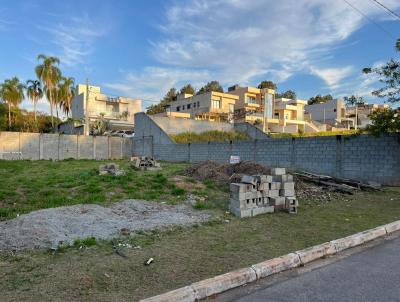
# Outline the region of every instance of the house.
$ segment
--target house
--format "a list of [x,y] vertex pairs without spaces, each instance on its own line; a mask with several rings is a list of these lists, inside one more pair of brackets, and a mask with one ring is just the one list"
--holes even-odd
[[349,129],[354,127],[354,119],[349,117],[346,109],[345,102],[341,99],[335,99],[322,103],[314,104],[305,106],[305,110],[309,119],[337,128],[345,128]]
[[233,119],[236,101],[239,100],[237,96],[231,94],[212,91],[197,95],[185,94],[178,95],[176,101],[170,103],[166,115],[180,117],[188,117],[192,119],[225,122],[233,122]]
[[[271,89],[261,89],[253,87],[241,87],[236,85],[229,88],[228,93],[238,96],[239,99],[235,106],[235,120],[239,122],[247,122],[261,126],[261,124],[264,131],[282,133],[313,132],[318,132],[319,128],[311,122],[305,120],[304,115],[304,108],[307,102],[303,100],[295,100],[283,98],[275,99],[275,91]],[[265,103],[267,106],[265,113],[264,111]],[[267,117],[264,124],[264,116]]]
[[[75,119],[85,120],[86,116],[87,115],[91,124],[92,123],[101,120],[107,122],[109,130],[134,130],[134,114],[141,111],[141,100],[124,97],[111,97],[101,93],[100,87],[94,86],[87,86],[79,83],[76,88],[76,95],[72,104],[72,118]],[[87,109],[86,106],[86,98],[87,92],[88,90]]]
[[[350,106],[346,108],[347,116],[348,117],[353,119],[353,124],[358,126],[356,127],[358,128],[364,128],[371,124],[371,119],[370,121],[369,115],[375,111],[378,110],[388,109],[390,105],[384,104],[370,104],[364,103],[366,104],[359,104],[354,106]],[[356,120],[357,120],[357,124],[356,124]]]

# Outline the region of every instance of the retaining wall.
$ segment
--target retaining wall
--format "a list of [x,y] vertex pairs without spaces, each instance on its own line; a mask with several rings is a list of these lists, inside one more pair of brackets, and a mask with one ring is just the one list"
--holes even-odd
[[275,167],[284,167],[295,170],[304,170],[315,173],[348,178],[352,178],[367,181],[375,181],[388,185],[400,185],[400,137],[395,135],[376,137],[365,135],[357,136],[340,136],[318,137],[290,138],[214,143],[178,144],[161,144],[153,142],[151,137],[135,137],[133,147],[133,154],[152,156],[159,160],[195,162],[207,160],[214,160],[220,162],[228,162],[230,155],[238,155],[243,160],[253,160],[266,166]]
[[36,160],[44,159],[47,160],[60,160],[69,158],[78,159],[118,159],[129,158],[132,154],[132,139],[116,137],[100,137],[77,135],[46,134],[32,133],[7,132],[0,132],[0,159],[9,160],[17,160],[21,159]]

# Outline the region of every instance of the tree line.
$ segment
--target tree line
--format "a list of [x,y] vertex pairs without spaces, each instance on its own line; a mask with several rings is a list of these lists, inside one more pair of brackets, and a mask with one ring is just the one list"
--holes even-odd
[[[9,79],[5,79],[0,85],[0,130],[47,132],[53,131],[60,121],[59,112],[62,111],[68,118],[71,112],[73,99],[75,96],[75,81],[73,77],[68,77],[63,75],[59,66],[61,61],[57,57],[40,54],[37,58],[39,64],[33,69],[37,78],[28,80],[24,83],[19,80],[16,76]],[[43,113],[38,114],[37,109],[37,102],[44,97],[50,103],[50,117]],[[29,99],[33,104],[34,109],[32,114],[25,110],[20,109],[19,106],[25,98]],[[54,110],[56,113],[56,119],[54,116]]]

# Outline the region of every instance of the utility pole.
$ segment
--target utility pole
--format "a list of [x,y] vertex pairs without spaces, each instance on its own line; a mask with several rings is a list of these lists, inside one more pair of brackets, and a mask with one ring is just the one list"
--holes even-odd
[[356,104],[355,107],[355,130],[359,129],[358,128],[358,104]]
[[264,96],[264,106],[263,123],[263,131],[264,133],[268,133],[268,122],[267,118],[268,114],[267,97],[266,93],[265,91],[262,95]]
[[86,80],[86,89],[85,106],[85,135],[89,135],[90,134],[89,129],[89,115],[88,106],[89,100],[88,102],[89,96],[89,82],[87,78]]

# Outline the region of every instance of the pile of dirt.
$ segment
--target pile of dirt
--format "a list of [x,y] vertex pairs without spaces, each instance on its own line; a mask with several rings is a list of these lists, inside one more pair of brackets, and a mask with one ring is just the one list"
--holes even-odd
[[214,181],[219,184],[226,184],[239,181],[242,175],[267,174],[271,171],[267,168],[255,162],[251,161],[244,161],[237,164],[223,164],[213,161],[205,161],[195,164],[194,164],[187,168],[184,173],[187,176],[189,176],[201,181],[210,180]]
[[122,232],[129,233],[141,230],[150,230],[175,225],[191,225],[209,220],[211,215],[203,211],[197,211],[186,205],[169,205],[146,201],[134,200],[129,200],[117,203],[109,207],[105,207],[93,204],[68,206],[36,211],[23,215],[11,220],[0,222],[0,250],[13,250],[37,248],[55,248],[60,244],[71,244],[76,240],[91,237],[98,239],[112,239],[119,236]]

